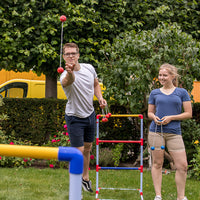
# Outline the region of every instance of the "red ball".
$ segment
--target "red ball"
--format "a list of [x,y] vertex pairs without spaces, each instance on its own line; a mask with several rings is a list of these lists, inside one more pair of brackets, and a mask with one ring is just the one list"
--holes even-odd
[[106,118],[109,118],[111,116],[108,114],[106,114]]
[[58,67],[57,70],[58,73],[60,74],[64,72],[64,69],[62,67]]
[[66,16],[64,15],[63,14],[60,18],[61,23],[62,22],[65,22],[66,20]]
[[102,122],[108,122],[108,120],[105,116],[105,118],[102,118]]
[[105,118],[104,122],[108,122],[108,118]]

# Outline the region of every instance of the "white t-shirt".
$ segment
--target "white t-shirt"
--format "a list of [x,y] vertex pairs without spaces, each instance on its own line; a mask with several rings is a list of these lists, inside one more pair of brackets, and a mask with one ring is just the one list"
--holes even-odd
[[[93,66],[89,64],[81,63],[80,64],[80,70],[78,71],[74,71],[75,79],[75,81],[70,85],[66,87],[62,87],[68,100],[66,106],[65,113],[70,116],[75,116],[81,118],[85,118],[91,115],[94,110],[93,104],[94,88],[94,79],[98,77],[97,76],[96,72]],[[66,76],[67,72],[66,69],[61,75],[60,80],[60,81],[62,85],[62,79]]]

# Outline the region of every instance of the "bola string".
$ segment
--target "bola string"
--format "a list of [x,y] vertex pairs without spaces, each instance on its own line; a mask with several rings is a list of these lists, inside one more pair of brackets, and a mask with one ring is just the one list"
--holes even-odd
[[162,123],[161,125],[161,132],[162,142],[161,149],[164,149],[164,141],[163,128]]
[[63,23],[62,21],[61,32],[61,39],[60,52],[60,68],[61,66],[62,55],[62,51],[63,37]]
[[[162,142],[161,149],[165,149],[164,145],[164,141],[163,128],[161,123],[160,127],[161,125],[161,132]],[[152,145],[151,150],[155,150],[155,137],[156,135],[154,135],[153,142],[153,147]],[[156,122],[155,133],[156,134],[157,132],[157,126],[158,126]]]
[[[154,134],[153,141],[153,146],[151,148],[153,151],[155,148],[155,136]],[[156,122],[155,131],[155,135],[157,132],[157,124]]]
[[62,21],[61,32],[61,38],[60,53],[60,65],[57,69],[57,71],[59,74],[63,73],[64,70],[61,65],[62,57],[62,53],[63,53],[62,49],[63,39],[63,24],[66,20],[66,16],[64,15],[63,14],[60,18],[61,23]]

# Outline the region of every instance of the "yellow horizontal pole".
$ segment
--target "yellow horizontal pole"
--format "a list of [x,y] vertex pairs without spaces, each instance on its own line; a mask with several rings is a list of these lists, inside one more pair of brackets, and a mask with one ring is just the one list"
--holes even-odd
[[0,155],[4,156],[17,157],[21,157],[41,159],[58,159],[58,148],[56,147],[43,147],[29,146],[4,144],[0,144]]
[[[109,117],[138,117],[141,115],[139,114],[113,114]],[[105,116],[106,115],[101,115],[101,117]]]

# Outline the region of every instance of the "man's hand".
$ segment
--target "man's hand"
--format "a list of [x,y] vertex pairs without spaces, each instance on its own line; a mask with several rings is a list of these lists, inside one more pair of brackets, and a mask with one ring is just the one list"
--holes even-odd
[[104,100],[102,96],[99,100],[100,107],[103,109],[107,106],[107,101],[105,99]]
[[72,64],[66,63],[65,66],[66,71],[71,74],[72,74],[75,66],[75,64]]

